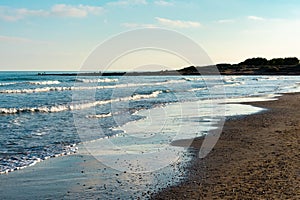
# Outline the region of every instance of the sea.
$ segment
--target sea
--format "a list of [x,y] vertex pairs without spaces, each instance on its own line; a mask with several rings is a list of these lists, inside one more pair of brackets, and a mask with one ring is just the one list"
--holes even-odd
[[[187,148],[173,146],[169,144],[177,140],[187,140],[206,135],[211,130],[221,128],[226,118],[242,116],[264,111],[264,109],[238,103],[245,102],[275,100],[280,94],[300,91],[300,77],[294,76],[128,76],[111,76],[107,77],[97,76],[38,76],[38,72],[0,72],[0,180],[4,176],[29,168],[57,157],[79,155],[84,152],[92,156],[107,167],[117,171],[136,174],[149,172],[147,186],[154,191],[167,186],[178,183],[184,179],[185,175],[180,169],[187,165],[190,159]],[[107,192],[103,191],[103,198],[109,199],[117,196],[124,198],[143,198],[146,185],[139,183],[128,183],[120,185],[108,181],[104,184]],[[45,72],[59,74],[66,72]],[[164,176],[158,176],[162,171]]]

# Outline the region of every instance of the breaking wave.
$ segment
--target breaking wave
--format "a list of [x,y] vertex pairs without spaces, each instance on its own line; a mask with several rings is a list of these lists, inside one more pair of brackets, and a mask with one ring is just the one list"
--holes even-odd
[[182,80],[171,80],[169,81],[160,82],[152,83],[144,83],[136,84],[132,83],[124,84],[113,85],[101,86],[89,86],[91,87],[80,86],[74,87],[76,86],[70,87],[46,87],[42,88],[26,89],[20,89],[4,90],[0,90],[0,93],[4,94],[31,93],[49,92],[56,91],[68,91],[73,90],[71,91],[78,90],[86,90],[105,89],[123,88],[134,87],[152,86],[157,85],[164,85],[176,83],[181,83],[186,81]]
[[193,78],[184,77],[183,80],[190,81],[202,81],[205,79],[203,77]]
[[76,82],[89,83],[104,83],[113,82],[117,82],[120,80],[116,79],[112,79],[107,78],[103,79],[76,79]]
[[225,82],[228,84],[224,84],[224,86],[229,87],[237,86],[245,84],[243,81],[239,81],[241,82]]
[[58,81],[32,81],[28,82],[28,84],[35,85],[52,85],[59,84],[62,82]]
[[29,112],[30,113],[38,112],[41,113],[54,113],[58,112],[69,111],[85,109],[101,105],[118,102],[123,101],[134,101],[143,99],[154,98],[155,98],[160,94],[164,92],[160,90],[159,91],[155,91],[149,94],[138,94],[126,97],[108,100],[103,100],[91,102],[75,104],[62,105],[52,106],[31,107],[19,108],[0,108],[0,114],[16,114]]
[[18,84],[18,82],[9,82],[5,83],[0,83],[0,86],[6,86]]
[[87,118],[96,118],[94,119],[102,118],[111,117],[112,115],[112,113],[108,113],[106,114],[102,114],[92,115],[88,115]]
[[5,158],[0,158],[1,163],[0,168],[0,174],[4,174],[18,170],[24,169],[24,168],[32,166],[42,161],[46,160],[50,158],[73,154],[77,153],[78,149],[78,147],[74,144],[64,146],[55,148],[49,148],[47,149],[48,151],[43,152],[42,155],[37,156],[28,154],[29,155],[22,155],[22,157],[16,156],[9,156]]
[[62,83],[59,81],[26,81],[24,82],[6,82],[0,83],[0,86],[18,85],[27,84],[32,85],[54,85]]
[[207,88],[205,87],[201,88],[193,88],[187,91],[193,92],[194,91],[200,91],[207,90]]

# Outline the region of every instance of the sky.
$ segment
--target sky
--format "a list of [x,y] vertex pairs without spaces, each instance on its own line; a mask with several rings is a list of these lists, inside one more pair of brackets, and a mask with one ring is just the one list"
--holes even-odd
[[[58,71],[79,70],[92,51],[100,44],[113,36],[133,29],[158,27],[176,31],[190,38],[203,48],[213,63],[237,63],[251,57],[265,57],[269,59],[279,57],[300,57],[300,0],[294,0],[168,0],[80,0],[1,0],[0,5],[0,70]],[[126,71],[126,59],[121,62],[122,66],[115,67]],[[160,59],[169,57],[167,55],[161,54]],[[184,64],[179,60],[176,67]],[[127,60],[134,59],[130,55]],[[175,61],[172,55],[169,59]]]

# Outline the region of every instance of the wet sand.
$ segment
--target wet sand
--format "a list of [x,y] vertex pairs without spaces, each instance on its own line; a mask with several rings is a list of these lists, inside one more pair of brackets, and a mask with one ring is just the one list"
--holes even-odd
[[[152,196],[153,199],[300,199],[300,94],[286,94],[277,101],[249,103],[254,106],[266,108],[270,110],[261,113],[244,117],[237,119],[230,119],[226,121],[221,137],[213,150],[208,156],[203,159],[197,157],[197,151],[201,145],[203,139],[199,138],[194,141],[190,150],[194,152],[195,156],[191,164],[187,169],[188,177],[186,181],[177,186],[170,187]],[[184,145],[185,141],[177,141],[175,145]]]

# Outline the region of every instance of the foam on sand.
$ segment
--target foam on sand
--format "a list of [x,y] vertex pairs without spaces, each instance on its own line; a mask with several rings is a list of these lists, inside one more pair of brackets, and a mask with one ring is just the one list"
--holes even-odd
[[1,158],[0,173],[0,175],[4,174],[18,170],[24,169],[24,168],[32,166],[40,162],[48,159],[52,157],[58,157],[66,155],[70,155],[78,152],[78,148],[75,143],[70,145],[68,145],[64,146],[60,153],[55,152],[55,150],[52,152],[46,152],[38,157],[34,155],[29,154],[27,155],[22,155],[21,157],[17,156],[9,156],[6,158]]
[[278,100],[278,97],[282,96],[278,94],[268,94],[270,95],[253,96],[245,97],[241,97],[229,98],[225,99],[225,103],[243,103],[252,102],[269,101],[273,101]]

